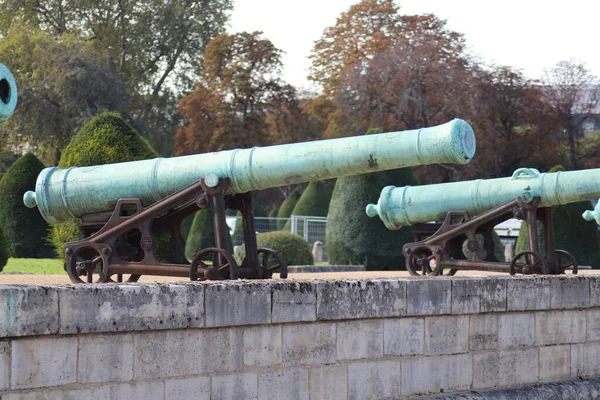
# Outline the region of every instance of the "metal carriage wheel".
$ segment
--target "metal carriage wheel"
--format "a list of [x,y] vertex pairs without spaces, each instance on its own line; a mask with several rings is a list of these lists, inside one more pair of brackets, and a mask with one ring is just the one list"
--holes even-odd
[[572,254],[564,250],[555,250],[555,260],[557,269],[559,273],[564,273],[568,267],[572,267],[572,274],[578,274],[578,265],[576,260]]
[[[207,280],[232,279],[236,279],[238,266],[235,260],[228,251],[218,248],[207,248],[196,253],[192,260],[190,268],[190,281]],[[211,254],[213,261],[204,261]],[[225,259],[224,263],[219,261]]]
[[[141,275],[137,274],[126,274],[118,273],[111,276],[108,278],[108,282],[117,283],[133,283],[138,282],[139,278],[140,279]],[[115,278],[112,277],[115,276]]]
[[454,276],[458,269],[449,269],[448,271],[444,272],[440,257],[441,253],[440,249],[433,249],[428,246],[423,246],[412,249],[408,248],[405,249],[406,268],[412,276],[443,276],[441,275]]
[[105,283],[109,281],[108,258],[111,252],[109,246],[102,246],[84,245],[73,250],[70,246],[65,248],[65,254],[67,257],[66,267],[68,275],[72,282],[77,284],[84,283]]
[[260,262],[259,268],[263,269],[262,270],[262,279],[268,279],[272,278],[273,272],[279,270],[281,279],[286,279],[288,274],[287,269],[287,264],[284,259],[282,255],[278,252],[272,249],[268,248],[260,248],[257,250]]
[[515,275],[516,272],[520,272],[525,275],[528,274],[535,274],[537,273],[545,275],[549,273],[549,266],[545,257],[538,252],[532,251],[522,251],[514,256],[511,261],[509,267],[509,271],[510,275]]

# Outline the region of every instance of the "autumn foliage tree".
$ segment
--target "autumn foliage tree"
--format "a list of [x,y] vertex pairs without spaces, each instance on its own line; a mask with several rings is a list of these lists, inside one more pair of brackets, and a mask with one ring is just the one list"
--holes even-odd
[[279,142],[296,140],[304,118],[296,96],[295,89],[281,80],[279,76],[281,71],[281,52],[267,39],[263,38],[261,32],[244,32],[232,35],[219,35],[208,44],[204,53],[203,69],[203,78],[197,83],[195,92],[181,98],[178,104],[177,113],[184,118],[184,124],[177,129],[176,138],[176,154],[190,154],[239,147],[243,148]]

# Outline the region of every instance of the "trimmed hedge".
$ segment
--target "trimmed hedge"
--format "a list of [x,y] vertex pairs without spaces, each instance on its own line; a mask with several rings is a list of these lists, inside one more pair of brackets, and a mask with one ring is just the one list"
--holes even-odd
[[[201,250],[207,248],[215,247],[215,236],[213,224],[213,214],[209,209],[198,210],[193,218],[193,221],[186,240],[185,253],[186,258],[191,261],[194,255]],[[228,248],[231,253],[233,248],[232,239],[228,229]]]
[[[316,216],[326,217],[328,213],[330,200],[331,200],[331,194],[322,181],[313,181],[306,188],[298,200],[292,211],[291,215]],[[289,231],[291,228],[291,220],[285,223],[283,230]]]
[[[289,218],[295,206],[300,198],[302,193],[298,187],[290,193],[288,197],[284,200],[279,209],[277,216],[277,218]],[[284,220],[277,220],[277,226],[278,230],[283,230],[287,222]]]
[[399,169],[338,178],[334,188],[330,204],[326,232],[326,246],[330,265],[364,265],[369,270],[405,270],[405,264],[402,248],[404,244],[413,241],[411,227],[404,227],[396,231],[388,230],[379,218],[369,218],[364,211],[368,203],[377,203],[381,190],[387,185],[403,186],[408,185],[415,186],[420,184],[411,168]]
[[[585,201],[552,207],[552,222],[554,233],[555,249],[565,250],[572,254],[580,265],[587,265],[596,268],[600,268],[600,238],[596,224],[592,222],[586,221],[581,217],[584,211],[593,209],[591,202]],[[529,249],[529,235],[526,222],[523,220],[515,248],[515,254]],[[538,220],[538,238],[540,245],[540,250],[544,255],[545,251],[545,247],[543,243],[543,224]],[[556,166],[549,171],[550,173],[564,170],[563,166]]]
[[[68,168],[72,166],[89,166],[146,159],[158,157],[158,153],[150,145],[132,126],[125,122],[118,113],[110,112],[104,112],[92,118],[84,125],[62,152],[59,164],[60,168]],[[53,225],[50,240],[53,244],[58,255],[63,258],[62,250],[65,244],[70,241],[79,240],[82,236],[76,233],[77,220],[68,221]],[[160,235],[158,242],[157,256],[162,259],[169,256],[167,254],[169,235]]]
[[35,189],[37,177],[44,167],[37,157],[30,152],[21,157],[9,167],[0,184],[0,222],[11,256],[15,258],[50,258],[54,256],[52,247],[47,241],[49,226],[43,218],[37,208],[27,208],[23,202],[23,196],[26,191]]
[[[282,256],[288,265],[313,265],[314,262],[311,250],[307,242],[301,236],[284,231],[275,231],[271,232],[261,233],[257,235],[257,240],[258,248],[269,248],[280,252]],[[245,246],[242,247],[236,257],[240,265],[245,255]]]
[[7,265],[7,261],[10,256],[8,245],[3,233],[1,229],[0,230],[0,272],[2,272],[3,268]]

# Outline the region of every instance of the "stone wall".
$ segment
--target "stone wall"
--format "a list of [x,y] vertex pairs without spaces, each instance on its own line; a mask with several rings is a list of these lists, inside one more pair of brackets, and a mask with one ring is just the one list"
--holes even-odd
[[306,282],[263,281],[158,285],[0,286],[0,399],[170,399],[398,399],[497,388],[509,388],[537,383],[600,376],[600,277],[497,277],[481,278],[442,278],[320,281]]

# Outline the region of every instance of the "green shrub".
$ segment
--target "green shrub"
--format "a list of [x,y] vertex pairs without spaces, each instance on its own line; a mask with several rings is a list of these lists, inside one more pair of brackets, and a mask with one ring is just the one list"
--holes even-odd
[[[329,209],[329,205],[331,198],[331,194],[322,181],[315,181],[310,183],[304,191],[293,209],[291,215],[314,216],[319,216],[326,217]],[[291,231],[291,221],[287,221],[282,230]]]
[[405,243],[412,242],[413,238],[410,227],[404,227],[396,231],[388,230],[379,218],[369,218],[364,211],[368,203],[377,203],[380,192],[386,186],[391,185],[400,186],[409,185],[414,186],[420,184],[411,168],[399,169],[338,178],[333,191],[329,209],[325,243],[330,264],[347,265],[364,265],[369,270],[405,270],[405,264],[402,248]]
[[[193,222],[188,235],[185,248],[185,255],[187,259],[191,261],[194,255],[201,250],[207,248],[215,247],[215,237],[213,221],[213,214],[209,209],[198,210],[193,218]],[[232,238],[228,229],[227,234],[228,248],[231,253],[233,249]]]
[[36,178],[45,166],[31,152],[19,158],[16,162],[9,167],[0,184],[0,223],[11,255],[15,258],[46,258],[53,257],[53,249],[47,242],[49,227],[37,208],[27,208],[23,202],[23,194],[29,190],[35,190]]
[[[158,154],[149,144],[132,126],[126,123],[118,113],[110,112],[103,112],[93,118],[82,127],[63,151],[59,163],[60,168],[67,168],[73,166],[89,166],[146,159],[158,157]],[[50,241],[54,244],[56,253],[61,255],[65,243],[80,239],[79,235],[75,233],[73,226],[78,222],[66,221],[52,226]],[[160,235],[158,246],[162,254],[169,247],[168,242],[170,235]],[[158,255],[161,259],[165,256]]]
[[[279,218],[289,218],[296,204],[301,196],[301,189],[297,188],[289,194],[289,196],[284,200],[279,209],[277,216]],[[278,230],[282,230],[286,224],[286,220],[277,220],[277,226]]]
[[[594,268],[600,268],[600,238],[597,227],[595,223],[584,220],[581,216],[585,210],[594,209],[590,201],[584,201],[558,206],[552,207],[551,215],[554,234],[555,249],[565,250],[572,254],[580,265],[592,266]],[[515,254],[529,249],[529,235],[526,223],[523,220],[515,248]],[[543,224],[538,220],[538,239],[540,246],[540,251],[545,255],[545,247],[543,241]],[[549,171],[550,173],[564,170],[563,166],[556,166]]]
[[4,267],[5,267],[10,256],[9,249],[5,238],[4,237],[4,233],[3,235],[2,230],[0,230],[0,271],[1,273]]
[[[272,232],[261,233],[257,235],[257,240],[258,248],[269,248],[280,252],[282,256],[288,265],[311,265],[314,263],[311,250],[307,242],[301,236],[284,231],[276,231]],[[237,257],[240,264],[245,256],[245,246],[242,247]]]

